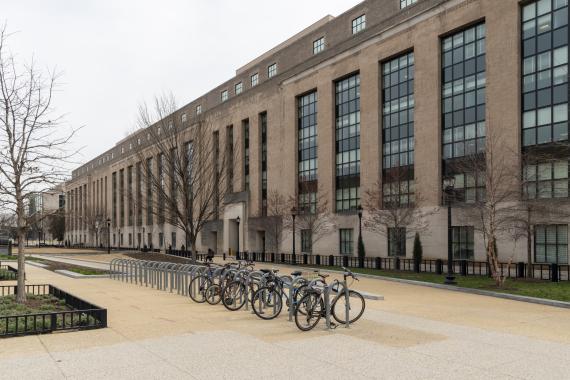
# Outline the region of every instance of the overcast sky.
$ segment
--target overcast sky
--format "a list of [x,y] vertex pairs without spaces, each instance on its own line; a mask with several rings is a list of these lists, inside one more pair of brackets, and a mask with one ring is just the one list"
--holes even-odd
[[285,1],[237,0],[0,0],[0,22],[6,21],[10,32],[17,32],[9,41],[10,48],[20,59],[29,60],[32,55],[42,68],[57,68],[62,74],[60,90],[56,97],[57,112],[66,114],[66,121],[76,127],[83,126],[74,143],[78,147],[84,147],[78,161],[85,162],[111,147],[133,129],[138,104],[166,91],[173,91],[180,107],[236,75],[235,70],[328,14],[335,16],[358,4],[361,0],[289,0]]

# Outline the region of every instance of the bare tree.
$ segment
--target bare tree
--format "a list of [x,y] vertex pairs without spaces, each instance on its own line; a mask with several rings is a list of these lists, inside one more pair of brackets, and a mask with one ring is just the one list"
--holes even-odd
[[521,199],[512,207],[511,224],[511,237],[516,241],[523,238],[526,242],[527,266],[527,277],[533,277],[532,239],[535,234],[535,225],[542,223],[550,223],[554,220],[564,221],[570,219],[570,202],[566,194],[552,194],[552,188],[542,188],[537,185],[540,166],[542,165],[549,169],[560,160],[560,157],[568,157],[570,153],[570,148],[567,143],[563,144],[549,144],[548,149],[527,149],[522,156],[522,169],[519,180],[521,192]]
[[267,197],[267,211],[266,215],[262,215],[255,218],[250,218],[249,225],[253,228],[265,231],[266,244],[270,251],[275,253],[279,253],[283,239],[284,231],[288,228],[290,215],[291,205],[288,199],[278,190],[268,190]]
[[[296,228],[302,231],[304,230],[309,231],[311,242],[311,248],[315,246],[317,242],[329,234],[334,230],[336,218],[330,211],[328,196],[325,192],[311,191],[310,185],[302,184],[300,188],[300,194],[296,197],[290,197],[287,206],[297,207]],[[284,220],[286,229],[292,229],[292,221],[289,217]]]
[[[517,210],[521,193],[521,183],[520,168],[516,154],[506,149],[501,131],[491,128],[487,131],[486,142],[486,150],[475,153],[456,159],[447,166],[450,172],[465,178],[459,189],[456,182],[454,206],[461,209],[460,219],[470,222],[474,222],[474,230],[479,232],[483,237],[486,253],[492,276],[498,286],[502,286],[506,279],[506,274],[502,274],[497,248],[497,241],[502,237],[507,237],[512,230],[514,214]],[[509,265],[512,261],[512,256],[509,260]]]
[[64,165],[74,154],[67,150],[68,144],[77,130],[62,131],[62,117],[54,115],[52,103],[56,85],[57,75],[50,73],[44,74],[37,69],[34,61],[25,65],[18,64],[8,49],[7,43],[9,35],[5,26],[0,29],[0,178],[0,198],[16,216],[18,241],[18,277],[17,302],[22,303],[26,301],[24,243],[26,232],[29,227],[25,203],[29,196],[64,180],[66,173]]
[[231,190],[231,186],[225,186],[234,168],[236,149],[220,149],[219,135],[210,122],[200,115],[190,124],[186,125],[175,117],[177,107],[172,93],[155,98],[152,109],[143,103],[139,108],[138,125],[142,136],[147,136],[148,146],[139,150],[138,159],[142,166],[141,175],[148,194],[137,206],[154,216],[159,225],[167,223],[182,230],[185,236],[186,247],[190,249],[193,259],[196,260],[196,240],[207,223],[218,219],[223,209],[223,199]]
[[398,167],[387,170],[383,178],[383,183],[379,182],[373,188],[366,191],[363,198],[363,206],[365,210],[363,217],[363,225],[366,230],[383,236],[396,242],[396,255],[405,255],[401,242],[414,237],[416,233],[420,234],[426,232],[429,226],[429,216],[437,212],[437,208],[422,207],[423,199],[420,193],[416,191],[412,183],[413,173],[406,167]]

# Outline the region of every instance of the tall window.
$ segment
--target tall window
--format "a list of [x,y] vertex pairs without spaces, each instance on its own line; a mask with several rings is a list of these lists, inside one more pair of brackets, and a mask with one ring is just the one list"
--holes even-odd
[[160,153],[157,158],[157,162],[158,166],[157,170],[158,176],[158,180],[160,188],[158,192],[158,198],[159,196],[158,205],[158,223],[163,225],[164,221],[164,192],[166,191],[165,184],[165,180],[164,165],[165,161],[163,153]]
[[397,256],[406,257],[406,227],[398,227],[396,228],[388,228],[388,256],[393,256],[393,257]]
[[268,189],[267,176],[267,113],[266,112],[259,114],[260,120],[261,142],[261,185],[262,215],[267,217],[267,193]]
[[452,246],[453,258],[457,260],[473,260],[474,256],[474,227],[470,226],[453,226],[452,229]]
[[220,180],[219,175],[219,152],[220,154],[219,147],[219,131],[214,131],[213,133],[214,157],[213,155],[214,163],[214,204],[214,208],[215,218],[219,220],[219,206],[220,202],[219,187]]
[[417,0],[400,0],[400,8],[403,9],[417,2]]
[[340,245],[340,254],[343,255],[352,255],[354,251],[354,243],[353,234],[354,230],[352,229],[340,229],[339,231]]
[[[146,162],[146,200],[147,216],[147,220],[146,224],[150,227],[153,223],[153,200],[152,177],[152,173],[153,159],[149,157]],[[150,241],[149,244],[150,246]]]
[[132,184],[133,186],[133,166],[129,166],[127,169],[127,206],[128,210],[127,215],[128,213],[128,226],[132,226],[133,224],[134,210],[133,189]]
[[524,6],[522,12],[522,44],[523,56],[522,60],[523,90],[523,146],[526,147],[568,140],[568,9],[567,0],[539,0]]
[[317,54],[325,50],[325,37],[321,37],[313,42],[313,54]]
[[414,108],[415,104],[414,95],[414,53],[410,52],[382,64],[383,112],[383,204],[398,207],[406,206],[414,202]]
[[227,90],[225,90],[221,92],[221,101],[224,102],[228,100],[229,98],[229,94]]
[[[112,176],[112,223],[113,227],[117,227],[117,173],[113,171]],[[77,205],[77,202],[75,202],[75,205]]]
[[258,83],[259,79],[259,77],[258,73],[254,73],[256,74],[251,75],[250,79],[251,83],[251,87],[255,87]]
[[309,229],[302,229],[301,232],[301,252],[304,253],[312,253],[312,237],[311,230]]
[[202,112],[202,107],[201,105],[197,105],[196,108],[196,115],[200,115]]
[[360,202],[359,192],[360,182],[360,76],[357,74],[336,82],[335,86],[336,98],[336,106],[335,110],[336,122],[336,210],[340,212],[352,210],[356,210]]
[[547,263],[568,264],[568,225],[537,225],[535,228],[535,262],[540,263]]
[[123,227],[125,224],[125,199],[124,194],[125,196],[124,179],[124,169],[119,170],[119,198],[120,200],[119,205],[120,223],[120,227]]
[[528,199],[568,198],[569,194],[569,165],[567,160],[562,161],[553,161],[529,164],[525,166],[524,174],[525,176],[525,194]]
[[136,165],[136,225],[141,226],[143,222],[142,219],[142,185],[143,187],[142,180],[142,163],[138,162]]
[[364,14],[352,20],[352,34],[355,34],[365,29],[366,27],[366,15]]
[[456,182],[461,181],[461,177],[465,177],[465,185],[474,188],[469,191],[457,192],[455,201],[464,202],[473,202],[485,195],[485,173],[465,173],[469,168],[461,167],[461,162],[468,156],[475,157],[476,154],[485,153],[486,122],[485,118],[486,102],[486,53],[485,37],[486,33],[485,24],[479,24],[442,39],[442,105],[444,174],[456,176]]
[[277,65],[278,64],[274,63],[269,66],[268,67],[268,78],[270,78],[274,77],[277,73]]
[[243,146],[244,162],[244,184],[245,190],[249,190],[250,180],[250,156],[249,141],[250,143],[249,119],[247,119],[242,121],[244,148]]
[[236,84],[235,85],[235,95],[238,95],[242,93],[243,89],[243,84],[244,83],[240,82]]
[[298,179],[299,209],[303,212],[315,212],[316,208],[317,176],[317,92],[315,91],[298,98]]
[[231,125],[226,127],[226,143],[227,165],[227,182],[226,184],[228,193],[233,193],[234,171],[234,152],[233,129],[233,125]]

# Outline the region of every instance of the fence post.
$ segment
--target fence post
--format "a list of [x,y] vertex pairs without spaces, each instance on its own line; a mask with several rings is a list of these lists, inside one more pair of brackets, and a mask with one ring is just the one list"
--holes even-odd
[[559,282],[558,264],[554,263],[552,263],[551,266],[551,281],[554,282]]
[[275,253],[271,253],[271,262],[275,263]]
[[376,257],[375,260],[375,269],[379,269],[378,270],[382,269],[382,261],[380,257]]
[[359,266],[360,268],[364,268],[364,257],[359,257]]
[[307,265],[308,261],[308,259],[307,254],[303,254],[303,264],[306,265]]
[[436,262],[436,274],[440,275],[443,274],[443,260],[441,259],[437,259]]
[[315,260],[315,265],[320,266],[321,264],[321,257],[320,255],[316,255]]
[[254,262],[258,260],[256,260],[257,258],[257,253],[255,252],[253,252],[251,253],[252,257],[252,261],[254,261]]
[[50,330],[52,331],[56,331],[57,329],[57,313],[52,313],[50,316]]
[[283,263],[285,262],[285,257],[284,253],[281,253],[280,256],[280,262]]
[[400,270],[401,268],[401,262],[399,257],[396,257],[395,260],[395,270]]
[[334,266],[334,257],[333,255],[329,255],[329,261],[328,266]]
[[517,277],[520,278],[524,278],[525,276],[525,263],[523,262],[518,262],[517,265]]
[[467,276],[467,260],[461,260],[460,265],[460,274],[463,276]]
[[236,252],[236,260],[240,260],[241,255],[240,254],[239,252]]
[[342,256],[342,264],[344,267],[348,267],[348,256]]

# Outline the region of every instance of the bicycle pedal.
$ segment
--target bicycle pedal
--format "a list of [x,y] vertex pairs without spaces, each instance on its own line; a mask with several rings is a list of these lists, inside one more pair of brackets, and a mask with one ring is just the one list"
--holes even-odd
[[332,329],[336,329],[338,326],[336,323],[332,322],[330,322],[330,328]]

